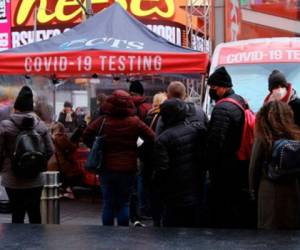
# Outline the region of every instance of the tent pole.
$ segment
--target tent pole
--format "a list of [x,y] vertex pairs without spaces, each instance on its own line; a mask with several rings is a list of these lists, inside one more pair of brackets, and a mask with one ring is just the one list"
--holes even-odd
[[38,8],[36,4],[35,3],[34,12],[34,29],[33,36],[34,34],[33,41],[36,42],[37,38],[37,16]]
[[86,0],[86,6],[84,6],[84,4],[79,0],[77,0],[77,2],[84,11],[84,12],[86,19],[87,19],[93,15],[92,5],[91,0]]

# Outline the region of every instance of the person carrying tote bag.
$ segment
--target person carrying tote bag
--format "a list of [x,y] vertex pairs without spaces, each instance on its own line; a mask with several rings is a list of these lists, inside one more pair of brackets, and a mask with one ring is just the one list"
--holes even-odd
[[95,138],[91,149],[88,156],[87,161],[85,165],[85,169],[91,172],[98,174],[103,170],[103,166],[102,162],[103,158],[104,140],[104,136],[105,137],[102,133],[106,118],[104,117],[96,137]]
[[91,149],[95,141],[95,137],[99,134],[99,130],[105,118],[104,125],[100,134],[105,136],[105,147],[103,151],[102,168],[100,179],[103,201],[103,208],[102,219],[103,225],[113,225],[116,216],[118,225],[123,226],[128,226],[129,222],[129,199],[131,195],[134,179],[137,167],[137,146],[136,142],[139,137],[145,141],[154,141],[154,132],[135,115],[135,108],[131,97],[126,91],[120,90],[116,90],[106,101],[103,105],[102,110],[106,115],[100,117],[88,125],[83,134],[83,142]]

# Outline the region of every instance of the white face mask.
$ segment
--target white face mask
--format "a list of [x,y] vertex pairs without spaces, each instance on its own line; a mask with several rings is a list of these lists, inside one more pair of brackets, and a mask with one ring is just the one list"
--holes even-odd
[[276,100],[281,100],[287,93],[287,89],[283,87],[282,87],[280,88],[279,88],[272,90],[272,97]]

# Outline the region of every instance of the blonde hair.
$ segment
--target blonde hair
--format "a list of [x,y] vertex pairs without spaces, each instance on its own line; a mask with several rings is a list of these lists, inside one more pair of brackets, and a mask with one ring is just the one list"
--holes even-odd
[[167,89],[168,97],[171,98],[178,98],[184,100],[186,96],[186,88],[184,84],[182,82],[178,81],[171,81]]
[[53,123],[52,123],[51,127],[50,131],[51,129],[51,135],[54,136],[56,134],[61,133],[65,133],[65,128],[63,124],[59,122],[55,122]]
[[156,94],[153,97],[153,102],[152,107],[155,108],[159,108],[159,107],[167,98],[167,94],[164,92],[160,92]]

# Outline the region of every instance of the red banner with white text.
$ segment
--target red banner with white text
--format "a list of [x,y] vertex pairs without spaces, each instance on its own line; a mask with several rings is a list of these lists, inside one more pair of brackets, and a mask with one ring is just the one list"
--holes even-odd
[[300,62],[300,39],[299,41],[295,39],[295,41],[284,39],[282,41],[272,42],[274,43],[266,42],[250,44],[243,44],[225,47],[221,48],[219,55],[220,55],[218,62],[219,65],[237,64],[243,64],[266,63],[283,63],[287,62],[298,63]]
[[0,74],[27,74],[44,75],[71,76],[99,74],[148,74],[171,73],[206,73],[209,58],[207,53],[180,53],[140,52],[118,51],[67,51],[65,52],[31,53],[14,54],[12,53],[0,54]]

